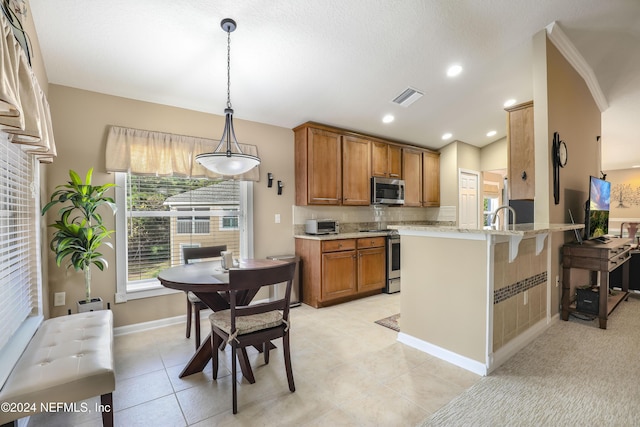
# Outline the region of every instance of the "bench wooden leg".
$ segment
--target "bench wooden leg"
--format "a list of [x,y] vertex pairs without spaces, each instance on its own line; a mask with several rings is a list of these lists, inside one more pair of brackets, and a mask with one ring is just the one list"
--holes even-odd
[[102,417],[103,427],[114,427],[113,414],[113,407],[112,392],[107,394],[101,395],[102,413]]

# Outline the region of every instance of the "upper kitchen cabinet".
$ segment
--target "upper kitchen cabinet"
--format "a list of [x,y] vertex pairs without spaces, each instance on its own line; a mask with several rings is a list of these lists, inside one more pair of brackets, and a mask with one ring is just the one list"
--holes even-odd
[[402,154],[404,175],[405,187],[405,202],[404,206],[412,206],[417,207],[422,206],[422,161],[422,151],[410,148],[404,148]]
[[436,207],[440,206],[440,177],[439,154],[434,152],[410,148],[403,148],[403,164],[405,187],[405,206],[415,206]]
[[440,172],[439,153],[429,152],[424,151],[423,154],[422,176],[423,182],[422,186],[423,194],[422,205],[426,207],[440,207]]
[[371,152],[371,142],[365,139],[352,136],[342,136],[342,205],[363,205],[368,206],[370,202]]
[[534,148],[534,128],[533,101],[521,104],[506,109],[507,113],[508,165],[509,199],[520,200],[524,199],[533,200],[535,195],[535,171]]
[[371,172],[373,176],[402,179],[402,147],[382,142],[377,141],[372,143],[372,149]]
[[294,129],[295,139],[296,205],[340,205],[342,196],[342,162],[341,135],[336,132],[302,125]]
[[440,178],[439,153],[392,141],[388,142],[379,138],[311,122],[307,122],[293,129],[295,136],[295,149],[296,205],[343,205],[364,206],[370,204],[371,176],[405,179],[405,206],[440,206]]

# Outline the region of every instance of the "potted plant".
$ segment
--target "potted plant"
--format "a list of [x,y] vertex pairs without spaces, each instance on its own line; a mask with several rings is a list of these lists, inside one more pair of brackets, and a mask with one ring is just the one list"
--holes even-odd
[[93,169],[88,170],[84,184],[79,175],[73,170],[69,171],[70,181],[66,184],[57,186],[49,201],[42,210],[42,216],[55,205],[62,204],[58,214],[60,219],[48,226],[55,229],[50,247],[56,254],[56,263],[59,267],[65,258],[69,258],[68,268],[72,267],[77,271],[83,270],[86,295],[86,300],[78,302],[78,312],[89,311],[103,308],[101,298],[91,298],[91,264],[95,265],[102,271],[109,266],[100,251],[102,245],[113,247],[111,243],[104,240],[110,237],[114,230],[108,230],[103,224],[103,218],[97,210],[103,206],[108,206],[115,214],[116,208],[114,200],[104,194],[116,184],[109,183],[99,186],[92,186],[91,181]]

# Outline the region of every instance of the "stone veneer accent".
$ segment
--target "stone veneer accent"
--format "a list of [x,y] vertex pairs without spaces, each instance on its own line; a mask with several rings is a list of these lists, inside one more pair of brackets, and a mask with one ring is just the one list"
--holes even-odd
[[494,291],[494,304],[504,301],[518,294],[534,287],[547,281],[547,273],[545,270],[544,272],[534,275]]

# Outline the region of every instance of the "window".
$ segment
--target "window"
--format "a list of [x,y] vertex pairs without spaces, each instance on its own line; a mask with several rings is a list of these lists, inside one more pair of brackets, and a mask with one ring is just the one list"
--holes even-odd
[[236,216],[230,217],[232,216],[228,216],[226,217],[222,217],[221,220],[221,227],[219,227],[223,230],[237,230],[238,228],[238,217]]
[[[210,216],[193,216],[181,217],[183,216],[177,218],[177,234],[210,234]],[[191,209],[185,208],[177,208],[179,212],[194,212],[201,211],[206,213],[203,215],[208,215],[210,208],[195,208]]]
[[[236,181],[218,181],[177,177],[161,177],[121,173],[117,173],[116,180],[118,187],[116,193],[117,212],[116,217],[117,266],[118,286],[117,301],[173,292],[161,286],[156,278],[161,270],[183,263],[182,247],[223,245],[239,256],[250,256],[251,249],[247,244],[250,240],[245,236],[249,231],[251,212],[246,194],[252,183]],[[221,222],[223,227],[216,226]]]
[[34,167],[35,160],[18,145],[11,143],[5,133],[0,132],[0,316],[0,385],[4,382],[13,364],[24,348],[41,320],[41,284],[39,251],[41,247],[39,229],[40,218],[38,202],[39,184],[38,167]]
[[499,206],[499,197],[491,197],[485,196],[483,203],[483,222],[485,226],[490,226],[492,219],[491,215]]

